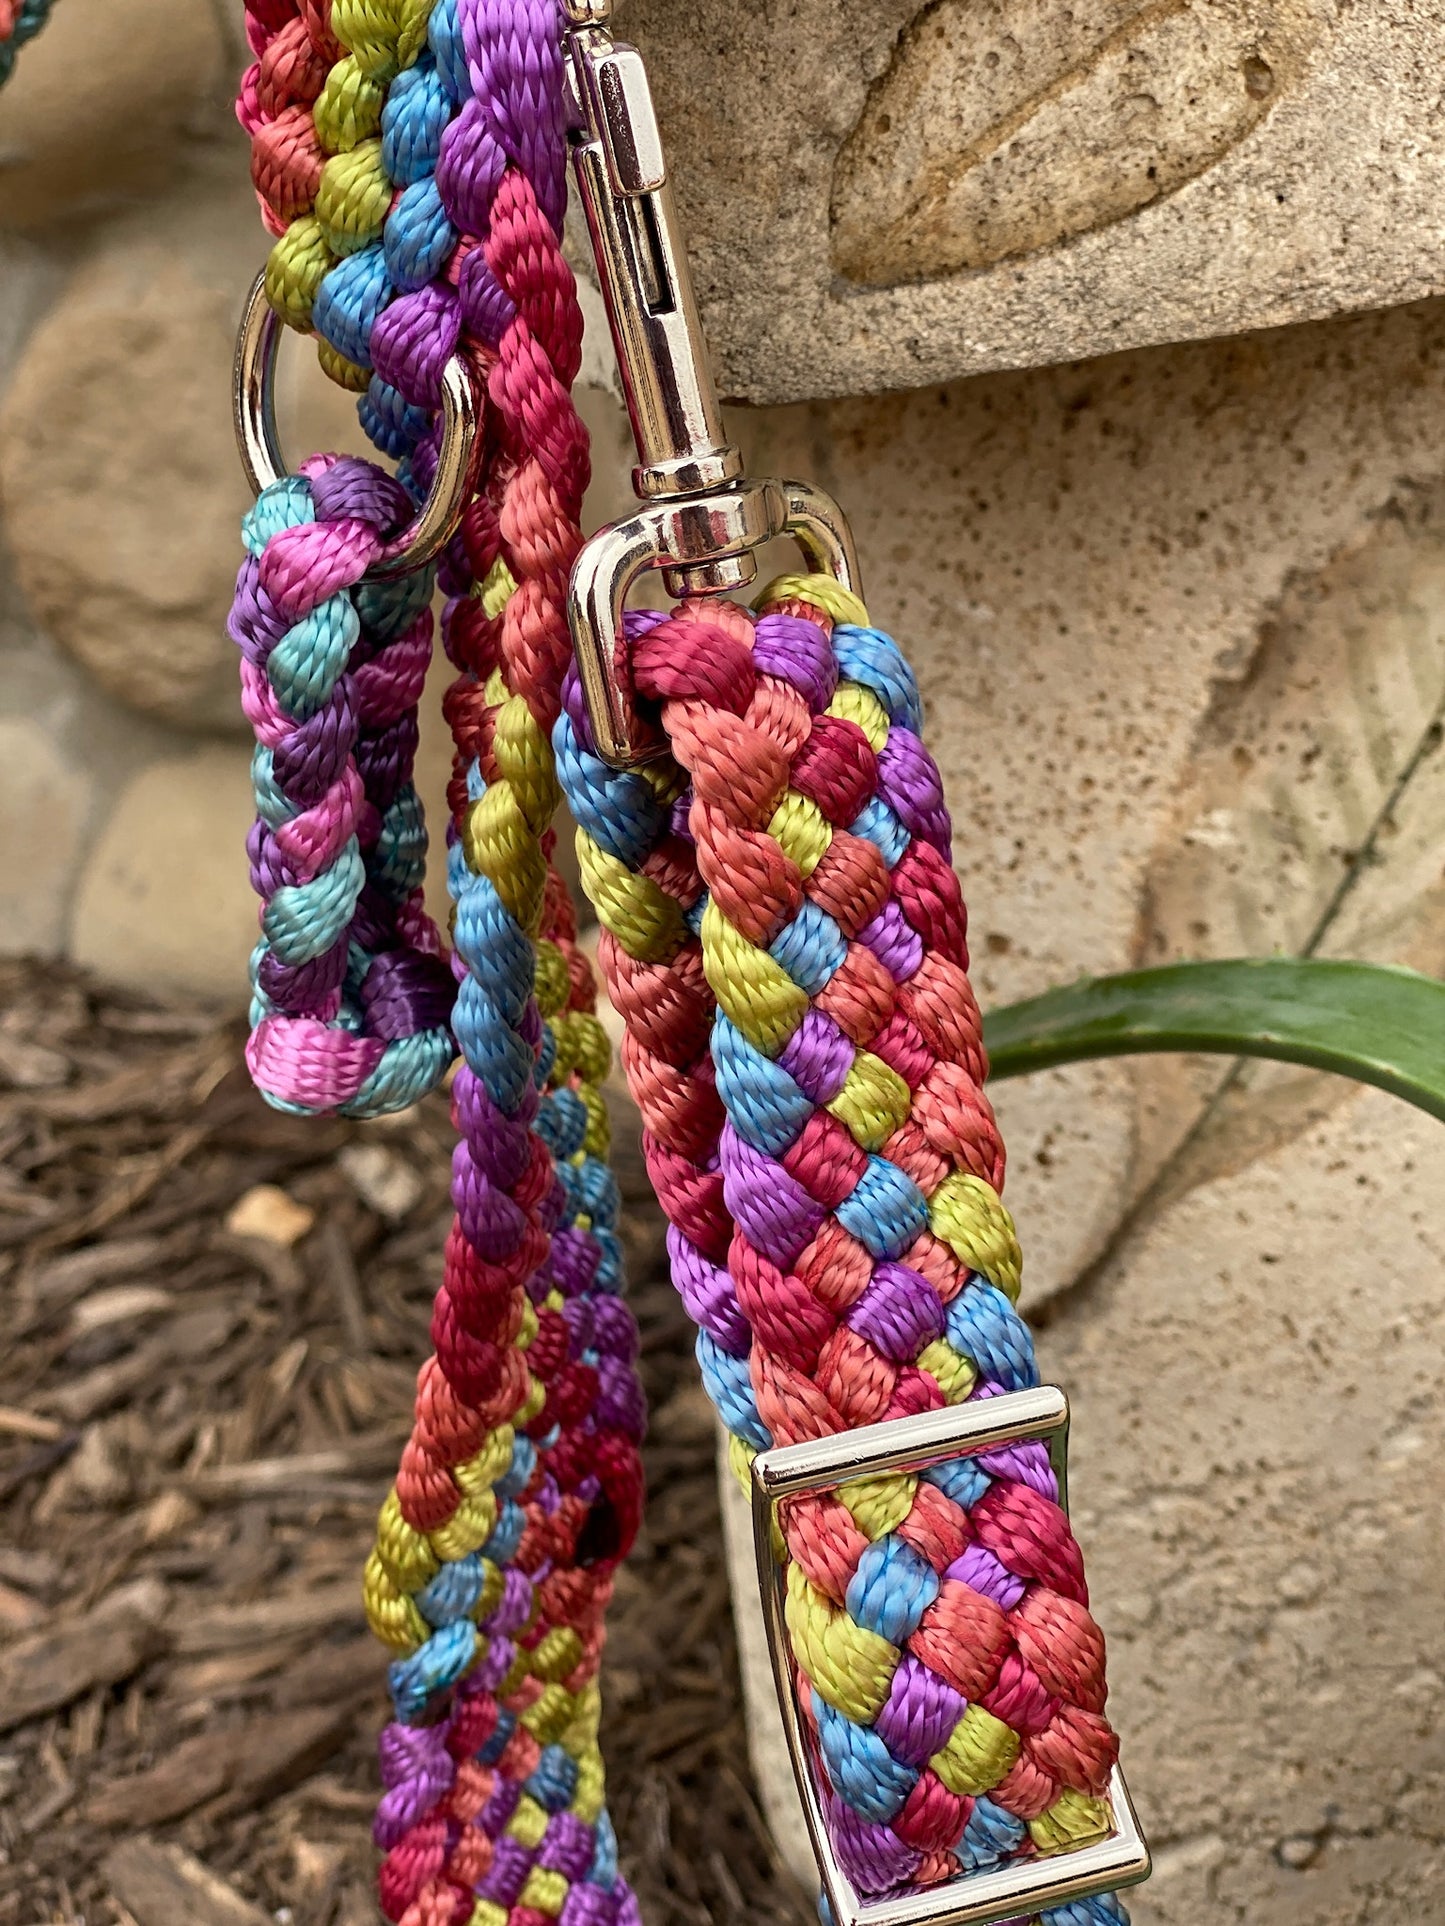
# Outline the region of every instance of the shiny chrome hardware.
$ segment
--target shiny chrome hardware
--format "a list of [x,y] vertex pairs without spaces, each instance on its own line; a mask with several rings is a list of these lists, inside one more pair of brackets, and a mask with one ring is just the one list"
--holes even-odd
[[1115,1768],[1107,1792],[1115,1829],[1105,1837],[1065,1853],[1034,1857],[947,1883],[881,1899],[860,1897],[840,1864],[826,1829],[813,1746],[798,1698],[785,1618],[781,1577],[773,1552],[778,1502],[888,1472],[911,1472],[1029,1440],[1045,1442],[1057,1478],[1061,1503],[1067,1508],[1066,1463],[1069,1406],[1063,1391],[1044,1386],[918,1414],[761,1453],[752,1462],[752,1504],[754,1546],[768,1647],[791,1761],[808,1830],[834,1926],[973,1926],[1046,1912],[1067,1902],[1130,1886],[1149,1876],[1150,1858],[1121,1773]]
[[572,98],[574,178],[588,224],[638,456],[632,479],[641,506],[637,514],[600,532],[584,549],[573,573],[569,617],[597,749],[610,762],[625,766],[661,752],[637,720],[625,664],[622,623],[627,594],[643,571],[660,567],[669,594],[679,597],[725,593],[748,585],[756,576],[755,549],[777,536],[792,535],[813,565],[857,592],[858,562],[846,521],[830,497],[804,484],[746,478],[740,453],[724,431],[645,69],[637,49],[613,40],[605,25],[609,0],[564,0]]
[[[442,436],[431,490],[416,519],[388,553],[366,571],[372,579],[393,579],[431,562],[452,536],[476,484],[481,449],[479,401],[472,375],[460,355],[450,358],[442,374]],[[250,289],[238,334],[233,367],[233,420],[239,454],[250,486],[255,495],[290,472],[280,446],[274,403],[275,369],[282,324],[266,299],[264,270]]]

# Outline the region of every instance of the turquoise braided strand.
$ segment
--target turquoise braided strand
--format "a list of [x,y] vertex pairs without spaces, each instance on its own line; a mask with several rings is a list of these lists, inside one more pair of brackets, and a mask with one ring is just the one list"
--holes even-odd
[[453,988],[438,934],[421,907],[427,832],[410,774],[417,736],[416,710],[431,652],[430,571],[373,584],[364,575],[410,507],[400,485],[360,462],[322,457],[264,492],[243,524],[248,558],[241,571],[230,631],[242,650],[243,705],[258,737],[252,765],[258,817],[249,844],[253,885],[263,902],[260,941],[253,955],[250,1068],[267,1099],[283,1110],[369,1116],[406,1108],[441,1080],[455,1055],[448,1019]]

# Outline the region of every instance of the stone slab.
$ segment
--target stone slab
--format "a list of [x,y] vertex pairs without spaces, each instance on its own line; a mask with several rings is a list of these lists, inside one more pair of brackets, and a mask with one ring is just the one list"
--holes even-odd
[[[1445,1135],[1436,1121],[1370,1091],[1252,1165],[1200,1185],[1132,1237],[1112,1271],[1057,1305],[1039,1347],[1044,1377],[1067,1387],[1073,1406],[1071,1494],[1095,1609],[1110,1645],[1111,1704],[1132,1794],[1155,1850],[1156,1875],[1129,1904],[1140,1926],[1203,1926],[1222,1917],[1347,1925],[1435,1919],[1445,1858],[1445,1642],[1437,1603],[1445,1577],[1445,1541],[1431,1468],[1445,1443],[1438,1231],[1445,1184]],[[746,1506],[725,1466],[720,1473],[754,1763],[769,1822],[789,1867],[817,1889],[783,1745],[758,1615]]]
[[1445,127],[1438,82],[1445,0],[1381,0],[1355,7],[1319,0],[787,0],[729,10],[702,0],[624,0],[618,27],[647,54],[722,387],[732,396],[763,403],[916,386],[986,370],[1074,360],[1139,345],[1216,336],[1418,299],[1445,289]]
[[0,110],[0,226],[47,234],[60,223],[92,217],[171,182],[210,138],[208,122],[219,120],[245,48],[240,19],[206,0],[66,0],[17,61]]
[[42,861],[8,861],[0,871],[0,942],[6,952],[50,956],[63,950],[66,906],[75,866],[81,854],[81,838],[89,797],[86,775],[67,762],[56,742],[23,717],[0,717],[0,818],[9,849],[39,853]]
[[256,940],[257,910],[244,863],[245,838],[254,814],[246,746],[214,744],[144,769],[116,799],[80,877],[71,936],[72,959],[108,982],[153,995],[177,994],[231,1005],[246,995],[246,961]]

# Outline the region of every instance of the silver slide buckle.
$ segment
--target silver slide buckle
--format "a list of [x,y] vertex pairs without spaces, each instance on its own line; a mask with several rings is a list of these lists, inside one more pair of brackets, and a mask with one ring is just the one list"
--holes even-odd
[[1060,1504],[1067,1510],[1066,1458],[1070,1406],[1063,1391],[1045,1386],[931,1411],[760,1453],[752,1464],[752,1519],[762,1610],[786,1740],[806,1824],[834,1926],[977,1926],[1034,1914],[1137,1883],[1150,1872],[1150,1856],[1120,1770],[1114,1768],[1107,1791],[1115,1828],[1108,1837],[1065,1853],[1033,1857],[945,1884],[883,1898],[860,1897],[840,1864],[827,1832],[818,1790],[821,1767],[799,1702],[784,1616],[782,1574],[772,1554],[777,1502],[887,1472],[916,1472],[961,1458],[1025,1442],[1045,1442],[1057,1480]]

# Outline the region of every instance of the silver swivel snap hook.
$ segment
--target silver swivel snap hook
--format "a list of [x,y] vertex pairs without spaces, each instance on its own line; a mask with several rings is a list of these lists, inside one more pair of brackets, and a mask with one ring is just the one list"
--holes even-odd
[[639,726],[625,663],[623,612],[628,591],[645,570],[660,568],[674,597],[727,593],[754,581],[757,548],[772,538],[791,534],[813,566],[857,593],[858,566],[851,534],[840,509],[826,494],[803,483],[746,477],[740,452],[725,436],[643,59],[636,48],[614,40],[607,28],[611,0],[565,0],[574,177],[587,220],[638,456],[632,479],[641,507],[635,515],[602,530],[584,546],[572,573],[568,615],[597,750],[614,766],[634,765],[662,753]]

